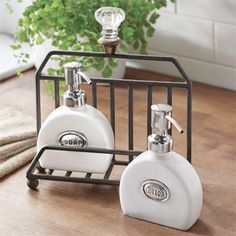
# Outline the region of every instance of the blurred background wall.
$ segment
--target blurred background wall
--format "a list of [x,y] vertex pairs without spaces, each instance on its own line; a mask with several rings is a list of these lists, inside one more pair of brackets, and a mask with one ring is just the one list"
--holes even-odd
[[[149,41],[148,52],[151,54],[170,55],[176,57],[184,68],[189,76],[192,80],[201,82],[226,88],[236,90],[236,0],[176,0],[176,3],[170,3],[167,8],[161,11],[161,16],[158,20],[156,26],[156,32],[154,37]],[[178,75],[174,67],[160,66],[135,63],[131,66],[146,68],[166,74],[174,75]]]

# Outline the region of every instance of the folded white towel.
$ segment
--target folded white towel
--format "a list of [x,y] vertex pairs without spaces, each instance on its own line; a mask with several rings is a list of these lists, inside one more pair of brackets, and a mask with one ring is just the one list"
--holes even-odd
[[8,107],[0,111],[0,178],[12,172],[16,169],[24,165],[28,162],[33,159],[36,154],[36,130],[35,119],[20,112],[12,108]]
[[36,144],[36,138],[30,138],[25,140],[19,141],[4,145],[0,147],[0,164],[2,159],[3,160],[14,155],[19,153],[27,149],[35,146]]
[[26,139],[35,137],[36,136],[35,125],[35,119],[20,112],[15,110],[15,109],[8,107],[0,111],[0,146],[10,143]]
[[12,172],[20,167],[24,165],[33,159],[36,154],[36,147],[34,147],[29,149],[28,149],[23,152],[20,153],[8,159],[2,163],[0,165],[0,179],[6,175]]

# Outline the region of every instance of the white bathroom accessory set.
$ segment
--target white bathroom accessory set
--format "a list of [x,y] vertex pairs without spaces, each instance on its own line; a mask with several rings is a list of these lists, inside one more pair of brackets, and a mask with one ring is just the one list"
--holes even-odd
[[[182,230],[187,230],[195,223],[201,212],[203,196],[201,182],[196,172],[190,163],[191,159],[191,98],[192,94],[191,83],[183,69],[174,58],[143,55],[121,54],[115,54],[115,48],[119,40],[116,29],[115,37],[112,33],[113,40],[105,41],[106,37],[100,41],[106,47],[106,53],[58,51],[53,51],[49,53],[36,73],[36,96],[38,140],[37,147],[38,151],[27,172],[28,186],[35,191],[40,179],[59,181],[115,185],[120,185],[120,199],[122,209],[125,215]],[[184,79],[177,82],[149,81],[93,78],[89,78],[82,71],[82,65],[78,62],[72,62],[64,65],[65,78],[45,75],[41,73],[49,59],[55,55],[68,55],[99,58],[125,58],[131,60],[139,60],[169,62],[174,64]],[[186,134],[187,140],[187,160],[172,150],[173,144],[173,139],[171,135],[171,124],[181,132],[182,130],[178,123],[172,118],[172,90],[176,87],[187,90],[187,130]],[[146,87],[147,93],[147,126],[148,150],[144,152],[134,150],[133,93],[134,87]],[[115,107],[116,101],[115,90],[118,85],[127,85],[128,93],[128,150],[115,150]],[[55,109],[48,117],[41,126],[41,111],[40,82],[45,79],[53,81],[55,90]],[[110,122],[97,108],[97,87],[100,83],[107,83],[110,94]],[[167,91],[166,95],[168,104],[152,104],[153,87],[165,87]],[[112,8],[102,8],[97,11],[97,19],[103,15],[108,18],[112,15],[119,16],[123,14],[122,9]],[[127,165],[120,180],[111,179],[112,169],[117,165]],[[64,93],[64,105],[60,107],[59,90],[59,82],[63,79],[68,86],[68,90]],[[92,100],[92,106],[87,104],[86,92],[81,89],[82,82],[91,84]],[[76,177],[71,174],[75,172],[85,173],[84,177]],[[53,174],[54,170],[61,170],[65,175]],[[101,174],[103,178],[94,178],[92,173]],[[117,160],[116,155],[123,155],[125,160]]]

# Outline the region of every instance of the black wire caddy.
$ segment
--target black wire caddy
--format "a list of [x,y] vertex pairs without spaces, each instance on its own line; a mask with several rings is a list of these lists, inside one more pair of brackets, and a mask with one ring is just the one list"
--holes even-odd
[[[110,177],[115,166],[127,166],[133,159],[135,157],[142,153],[142,151],[134,150],[134,88],[141,87],[146,89],[146,107],[147,112],[146,116],[147,120],[146,133],[146,138],[151,132],[151,108],[153,95],[155,87],[161,87],[166,89],[166,103],[172,106],[173,98],[173,89],[178,88],[186,90],[186,118],[187,122],[186,127],[186,158],[191,164],[192,144],[192,84],[184,70],[175,58],[146,55],[128,54],[122,54],[118,53],[112,54],[96,52],[55,51],[50,51],[39,68],[36,73],[36,106],[37,132],[39,132],[41,125],[41,115],[42,111],[41,104],[41,95],[40,86],[41,82],[46,80],[54,82],[55,109],[60,106],[59,83],[60,81],[64,81],[64,77],[44,75],[42,72],[50,58],[54,56],[73,56],[80,57],[103,58],[110,58],[125,59],[130,61],[134,60],[145,61],[172,63],[182,76],[182,81],[169,81],[145,80],[102,78],[90,78],[92,82],[91,90],[92,98],[92,106],[96,108],[98,103],[97,88],[99,84],[107,84],[109,91],[109,105],[110,123],[115,136],[115,123],[116,101],[115,92],[118,86],[125,85],[128,91],[128,104],[127,102],[128,116],[127,123],[128,129],[128,149],[110,149],[86,147],[71,147],[55,145],[48,145],[43,147],[39,150],[31,163],[29,168],[26,174],[28,187],[34,190],[36,190],[40,180],[44,180],[85,183],[109,185],[119,186],[120,181],[112,179]],[[73,176],[73,171],[65,170],[62,175],[58,175],[54,169],[45,169],[40,166],[39,161],[43,154],[46,150],[52,150],[64,152],[80,152],[95,153],[112,154],[113,156],[111,163],[107,171],[102,178],[93,177],[93,173],[82,173],[84,176]],[[121,160],[116,158],[118,155],[124,158]],[[171,128],[168,132],[171,133]]]

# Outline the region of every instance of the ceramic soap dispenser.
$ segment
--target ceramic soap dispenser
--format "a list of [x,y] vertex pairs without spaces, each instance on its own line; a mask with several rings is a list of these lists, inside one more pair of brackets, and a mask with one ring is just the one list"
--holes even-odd
[[[90,79],[81,71],[82,64],[78,62],[72,62],[64,65],[65,81],[68,86],[68,90],[64,94],[64,105],[58,108],[51,113],[41,127],[38,137],[37,147],[38,151],[45,145],[57,145],[73,147],[89,147],[113,149],[114,147],[114,135],[110,124],[103,114],[98,110],[86,103],[86,93],[80,88],[83,80],[89,84],[91,83]],[[44,168],[60,170],[76,171],[94,173],[102,173],[106,172],[110,164],[112,158],[112,154],[102,154],[82,152],[71,152],[51,150],[46,150],[40,160],[40,165]]]
[[153,133],[148,138],[148,150],[143,153],[133,160],[124,171],[120,183],[120,199],[122,209],[125,215],[182,230],[187,230],[195,223],[199,216],[201,211],[203,198],[202,187],[199,177],[191,164],[183,157],[172,150],[173,141],[172,137],[167,133],[171,123],[181,132],[183,132],[181,128],[178,124],[171,116],[172,107],[165,104],[151,105],[152,115],[152,123]]

